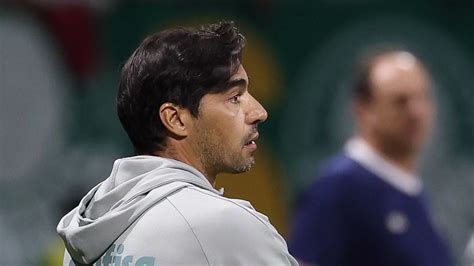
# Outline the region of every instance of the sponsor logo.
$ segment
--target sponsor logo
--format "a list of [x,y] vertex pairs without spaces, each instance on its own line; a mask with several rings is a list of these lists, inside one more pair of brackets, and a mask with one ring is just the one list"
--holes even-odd
[[389,232],[390,232],[397,235],[405,233],[408,230],[409,226],[409,221],[406,215],[403,213],[399,211],[391,211],[386,217],[386,226]]
[[[92,266],[155,266],[155,258],[150,256],[144,256],[135,258],[133,255],[123,256],[122,255],[125,248],[123,244],[112,244],[109,248],[100,259],[95,262]],[[75,266],[74,262],[71,260],[68,266]]]

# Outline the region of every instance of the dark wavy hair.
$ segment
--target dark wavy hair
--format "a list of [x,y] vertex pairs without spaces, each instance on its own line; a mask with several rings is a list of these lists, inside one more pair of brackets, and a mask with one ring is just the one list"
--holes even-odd
[[241,63],[242,51],[245,45],[245,38],[232,23],[226,21],[204,26],[199,29],[181,28],[166,30],[147,37],[134,52],[122,68],[117,98],[117,112],[122,125],[134,146],[136,154],[151,154],[152,152],[165,149],[164,141],[168,134],[159,117],[159,108],[164,103],[173,103],[188,109],[193,116],[198,117],[200,102],[203,96],[209,93],[218,93],[227,90],[227,84],[231,76],[237,72]]

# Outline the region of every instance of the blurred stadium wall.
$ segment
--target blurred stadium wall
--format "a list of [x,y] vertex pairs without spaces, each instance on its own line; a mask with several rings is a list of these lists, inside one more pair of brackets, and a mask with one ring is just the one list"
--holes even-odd
[[249,40],[243,61],[251,80],[251,90],[269,111],[269,120],[261,126],[261,136],[256,167],[244,175],[220,176],[218,186],[224,187],[228,196],[249,200],[259,210],[267,215],[280,232],[286,235],[290,224],[292,203],[296,196],[312,179],[320,159],[338,151],[352,130],[348,103],[352,66],[358,51],[379,42],[400,44],[414,51],[426,62],[434,78],[438,110],[435,130],[422,158],[423,179],[431,198],[435,221],[445,233],[455,257],[459,261],[470,232],[474,230],[474,89],[474,3],[467,0],[413,0],[409,1],[347,0],[290,1],[286,0],[200,1],[198,5],[185,1],[59,1],[10,0],[0,2],[0,148],[0,265],[54,265],[61,262],[62,247],[54,231],[60,216],[73,206],[88,189],[108,176],[114,158],[132,155],[132,150],[115,114],[115,95],[120,67],[143,38],[148,34],[170,26],[199,24],[225,19],[234,20]]

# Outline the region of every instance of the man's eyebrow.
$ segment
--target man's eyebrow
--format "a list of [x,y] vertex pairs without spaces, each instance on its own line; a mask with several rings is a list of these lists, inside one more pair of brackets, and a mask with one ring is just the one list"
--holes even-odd
[[226,89],[230,89],[234,87],[244,87],[248,86],[248,81],[245,79],[234,79],[236,80],[232,80],[226,83]]

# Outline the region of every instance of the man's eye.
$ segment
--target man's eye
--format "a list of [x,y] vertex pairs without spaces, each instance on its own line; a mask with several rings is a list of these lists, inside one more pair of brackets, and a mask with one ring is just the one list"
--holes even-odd
[[239,101],[240,95],[237,95],[233,96],[233,97],[229,99],[231,103],[239,103]]

